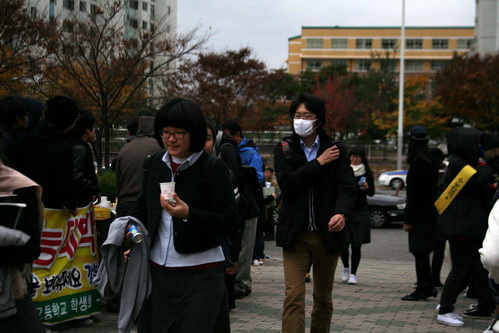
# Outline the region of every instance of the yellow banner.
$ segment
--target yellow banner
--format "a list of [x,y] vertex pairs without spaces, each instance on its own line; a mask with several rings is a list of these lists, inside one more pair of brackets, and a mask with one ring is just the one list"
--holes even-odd
[[71,216],[68,210],[44,209],[45,220],[41,240],[41,253],[38,259],[33,264],[33,280],[35,284],[35,292],[33,300],[43,322],[47,324],[54,324],[77,318],[87,317],[92,314],[99,313],[101,306],[101,297],[92,283],[99,265],[94,213],[92,205],[78,209],[77,216]]
[[454,199],[459,193],[473,175],[477,172],[474,168],[467,164],[458,174],[447,187],[440,197],[436,200],[434,204],[440,216],[443,213]]

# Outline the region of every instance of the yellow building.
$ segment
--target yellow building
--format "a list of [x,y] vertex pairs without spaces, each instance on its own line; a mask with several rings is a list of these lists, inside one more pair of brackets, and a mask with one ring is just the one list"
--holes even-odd
[[[338,65],[346,65],[349,72],[366,72],[371,68],[377,68],[376,55],[384,55],[387,50],[399,60],[401,27],[337,27],[302,27],[301,35],[289,38],[288,43],[288,72],[292,74],[298,74],[306,70],[317,70],[322,67]],[[471,50],[475,43],[475,27],[405,27],[405,72],[409,74],[433,73],[444,66],[456,54],[462,54]]]

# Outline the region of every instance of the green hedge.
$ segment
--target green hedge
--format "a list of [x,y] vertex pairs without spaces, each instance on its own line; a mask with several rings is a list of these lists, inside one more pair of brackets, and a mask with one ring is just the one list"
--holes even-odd
[[116,198],[117,192],[116,182],[115,177],[115,172],[111,169],[100,169],[97,173],[98,182],[101,190],[101,196],[107,196],[109,201],[114,202]]

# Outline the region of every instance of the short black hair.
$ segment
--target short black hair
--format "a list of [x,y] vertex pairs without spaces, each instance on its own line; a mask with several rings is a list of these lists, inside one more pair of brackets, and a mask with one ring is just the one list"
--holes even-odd
[[242,129],[240,125],[237,121],[233,120],[227,120],[220,126],[220,130],[225,131],[227,130],[230,134],[232,136],[233,136],[238,132],[240,132],[242,138],[243,136],[243,134]]
[[218,133],[217,127],[214,121],[208,118],[206,118],[207,128],[209,128],[212,132],[213,139],[215,140],[215,139],[217,135],[217,131]]
[[205,118],[198,104],[190,100],[181,98],[176,98],[169,101],[160,108],[155,117],[154,124],[154,130],[155,136],[160,146],[164,148],[163,142],[161,138],[161,133],[164,127],[172,127],[184,129],[190,133],[190,143],[189,152],[198,152],[202,151],[205,145],[207,136],[207,126]]
[[57,95],[49,99],[46,103],[47,107],[45,111],[45,120],[49,122],[54,125],[54,127],[60,130],[64,130],[74,122],[78,118],[79,108],[75,101],[68,97],[62,96]]
[[74,137],[81,138],[85,132],[85,130],[92,130],[95,124],[95,118],[92,112],[87,110],[80,110],[79,115],[79,117],[76,122],[75,126],[71,132],[70,131],[70,135]]
[[29,105],[26,100],[19,96],[15,95],[11,95],[5,97],[0,100],[0,123],[10,127],[15,123],[18,118],[24,118],[28,114],[30,109]]
[[139,120],[140,116],[135,116],[128,120],[126,127],[127,127],[127,131],[128,131],[131,136],[132,134],[132,136],[137,134],[139,125]]
[[321,126],[325,125],[326,121],[325,117],[326,113],[325,103],[320,98],[310,94],[301,94],[293,100],[290,106],[289,111],[290,116],[293,118],[299,105],[304,104],[305,108],[316,115],[319,121]]

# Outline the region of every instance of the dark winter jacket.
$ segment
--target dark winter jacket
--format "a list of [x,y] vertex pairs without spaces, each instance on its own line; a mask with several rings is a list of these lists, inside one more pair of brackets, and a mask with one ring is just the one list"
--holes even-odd
[[290,246],[300,231],[307,222],[309,217],[309,194],[311,189],[313,190],[314,212],[315,219],[318,230],[322,235],[327,253],[337,253],[343,251],[346,245],[345,228],[340,232],[329,232],[327,225],[334,214],[346,214],[347,222],[357,197],[355,180],[345,145],[339,142],[332,142],[331,138],[320,128],[319,133],[320,145],[317,156],[321,154],[335,143],[340,151],[340,158],[322,167],[316,158],[308,163],[300,144],[300,137],[294,133],[291,137],[283,139],[289,146],[289,153],[284,153],[282,142],[276,145],[274,151],[274,163],[277,180],[282,193],[282,197],[276,233],[276,242],[277,246],[285,247]]
[[434,250],[437,233],[437,221],[438,215],[434,203],[437,198],[438,166],[431,159],[427,161],[416,156],[410,163],[407,178],[407,201],[404,216],[404,223],[414,226],[409,232],[409,251],[412,253],[429,253]]
[[83,207],[89,204],[100,192],[91,149],[88,143],[81,139],[77,138],[72,138],[73,160],[73,180],[76,192],[77,203],[78,207]]
[[482,240],[487,229],[487,219],[490,208],[489,203],[490,192],[489,185],[491,173],[491,169],[484,166],[478,165],[479,149],[482,132],[472,128],[453,128],[447,136],[447,141],[449,157],[449,161],[442,190],[446,188],[463,168],[464,166],[469,165],[476,169],[477,173],[472,176],[464,187],[441,215],[441,227],[440,231],[443,237],[447,238],[460,237],[469,237],[475,239]]
[[[173,216],[173,238],[176,251],[182,254],[201,252],[220,245],[219,235],[233,234],[236,230],[238,217],[235,203],[231,176],[225,163],[217,159],[210,171],[208,159],[215,158],[203,152],[201,156],[190,166],[186,170],[177,171],[175,175],[175,191],[180,199],[187,203],[189,207],[189,218],[185,220]],[[170,182],[172,178],[172,172],[162,159],[165,153],[161,151],[151,156],[148,160],[148,169],[137,204],[131,215],[142,221],[149,232],[152,248],[154,245],[163,209],[160,204],[160,182]]]
[[75,210],[77,206],[75,188],[73,184],[73,151],[67,135],[54,127],[43,119],[30,134],[20,142],[16,162],[16,169],[39,184],[43,189],[42,200],[46,208],[50,208]]

